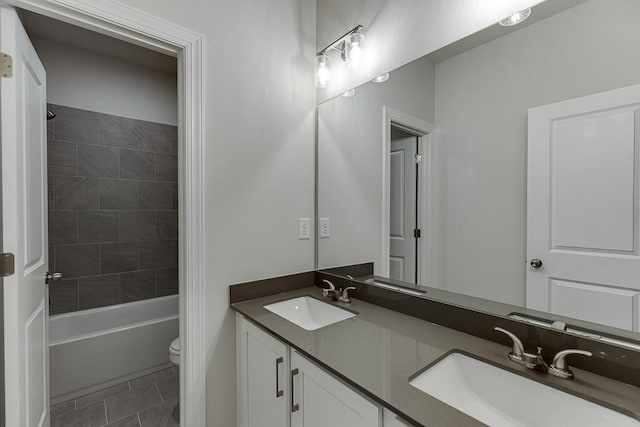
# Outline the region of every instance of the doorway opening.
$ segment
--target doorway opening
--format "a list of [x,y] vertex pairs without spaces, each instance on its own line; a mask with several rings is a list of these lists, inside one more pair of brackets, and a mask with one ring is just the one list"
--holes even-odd
[[431,153],[432,149],[431,136],[434,125],[402,112],[384,106],[383,115],[383,183],[384,193],[382,211],[382,263],[377,274],[393,279],[428,286],[430,273],[430,204],[432,180]]
[[[202,37],[124,5],[100,3],[67,5],[16,0],[10,3],[25,10],[1,6],[1,49],[13,62],[13,73],[2,79],[2,163],[3,249],[15,254],[15,272],[4,283],[6,386],[14,392],[7,399],[6,425],[75,425],[74,417],[101,416],[101,423],[140,421],[142,408],[129,415],[124,409],[136,396],[154,387],[159,393],[150,400],[157,404],[150,425],[154,425],[161,409],[174,419],[181,411],[184,425],[204,424],[204,355],[202,341],[202,268],[201,255],[202,204],[199,200],[202,180],[201,137]],[[167,54],[172,65],[171,90],[165,91],[149,63],[163,56]],[[170,105],[171,119],[132,115],[131,108],[145,102],[149,104],[137,110],[146,113]],[[170,343],[180,335],[180,374],[169,362],[177,349]],[[150,72],[113,84],[114,70],[132,76],[144,66]],[[53,379],[55,367],[73,368],[61,384]],[[144,345],[144,352],[130,351],[129,344],[157,344],[163,339],[162,348]],[[47,76],[59,92],[46,94]],[[172,384],[163,391],[159,381],[172,377]],[[66,284],[49,295],[44,280],[51,286]],[[55,329],[49,316],[49,306],[57,317]],[[103,391],[110,391],[111,409],[107,405]],[[161,368],[153,357],[161,355],[165,365]],[[171,92],[168,103],[157,98]],[[43,20],[52,21],[43,34]],[[63,277],[53,273],[64,265]],[[179,394],[184,404],[176,411]],[[85,48],[83,55],[67,54]],[[107,51],[95,52],[96,45]],[[119,335],[120,342],[109,341]]]

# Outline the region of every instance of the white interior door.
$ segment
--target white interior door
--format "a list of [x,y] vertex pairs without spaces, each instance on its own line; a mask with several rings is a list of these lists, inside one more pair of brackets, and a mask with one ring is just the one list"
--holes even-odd
[[13,77],[0,77],[0,117],[2,144],[2,199],[4,251],[15,254],[15,274],[4,279],[5,380],[7,426],[49,426],[48,345],[48,309],[45,276],[48,264],[47,235],[46,136],[46,104],[45,71],[14,9],[0,6],[0,51],[12,57]]
[[416,136],[408,135],[403,132],[399,134],[392,128],[392,134],[390,158],[390,237],[390,253],[389,266],[390,278],[415,283],[416,279],[417,245],[414,231],[417,227],[417,175],[416,160],[418,140]]
[[[639,210],[640,122],[640,84],[540,107],[529,110],[528,173],[527,307],[630,330],[640,331],[640,214]],[[538,269],[531,265],[531,260],[540,259],[543,263]]]

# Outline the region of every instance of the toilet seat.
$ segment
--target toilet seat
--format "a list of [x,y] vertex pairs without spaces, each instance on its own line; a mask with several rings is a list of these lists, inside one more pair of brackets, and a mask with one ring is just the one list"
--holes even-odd
[[174,339],[170,345],[169,350],[169,360],[173,363],[179,365],[180,363],[180,339],[179,337]]

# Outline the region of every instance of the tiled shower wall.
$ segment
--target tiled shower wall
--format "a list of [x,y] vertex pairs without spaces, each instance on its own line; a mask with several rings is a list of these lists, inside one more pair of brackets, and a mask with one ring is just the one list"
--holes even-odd
[[51,314],[69,312],[174,294],[178,293],[177,246],[178,232],[177,209],[178,204],[177,127],[55,105],[48,106],[58,116],[48,122],[49,234],[50,271],[61,272],[65,280],[49,284]]

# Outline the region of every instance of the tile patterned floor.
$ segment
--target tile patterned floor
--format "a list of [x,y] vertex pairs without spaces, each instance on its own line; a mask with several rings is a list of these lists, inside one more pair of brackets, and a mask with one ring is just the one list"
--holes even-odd
[[51,407],[51,427],[179,427],[178,423],[173,420],[172,413],[179,400],[179,371],[177,367],[172,367],[119,384],[95,392]]

